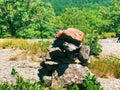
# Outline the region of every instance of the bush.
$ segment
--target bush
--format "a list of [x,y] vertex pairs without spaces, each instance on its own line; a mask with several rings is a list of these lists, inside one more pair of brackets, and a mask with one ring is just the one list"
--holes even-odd
[[9,38],[7,37],[12,37],[10,33],[6,32],[2,32],[4,33],[0,34],[0,38],[7,38],[5,37]]
[[98,54],[102,51],[101,47],[103,47],[98,43],[99,37],[98,39],[98,34],[97,33],[93,33],[91,34],[86,34],[85,39],[83,43],[86,45],[89,45],[90,47],[90,55],[96,55],[94,56],[98,55],[100,55]]
[[99,34],[99,38],[103,39],[107,38],[116,37],[116,33],[114,32],[103,32],[100,36]]
[[95,75],[91,75],[90,72],[87,72],[86,75],[86,77],[82,84],[79,85],[75,84],[71,85],[73,86],[68,87],[68,90],[103,90],[103,89],[100,83],[98,82],[97,81],[97,76]]
[[40,31],[35,31],[31,29],[25,29],[27,30],[22,30],[16,33],[16,37],[21,38],[30,38],[28,39],[33,38],[39,38],[40,36]]
[[91,76],[89,72],[87,73],[86,74],[86,78],[83,84],[83,85],[85,89],[82,90],[103,90],[103,88],[102,88],[100,83],[95,80],[97,80],[97,76],[95,75]]

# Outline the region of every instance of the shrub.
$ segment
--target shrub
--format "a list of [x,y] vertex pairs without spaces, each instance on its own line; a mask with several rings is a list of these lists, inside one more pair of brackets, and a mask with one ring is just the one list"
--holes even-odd
[[94,33],[90,34],[86,34],[86,35],[85,39],[83,43],[86,45],[89,45],[90,47],[90,55],[96,55],[94,56],[98,55],[100,55],[98,54],[102,51],[101,47],[103,47],[98,43],[99,37],[98,39],[98,34],[97,33]]
[[41,32],[30,29],[26,29],[24,30],[19,30],[21,31],[17,32],[16,37],[21,38],[30,38],[28,39],[33,38],[39,38],[40,37],[40,33]]
[[103,39],[107,38],[116,37],[116,33],[114,32],[103,32],[100,36],[99,34],[99,38]]
[[83,90],[103,90],[103,88],[102,88],[100,83],[95,80],[97,80],[97,76],[95,75],[91,76],[89,72],[86,73],[86,78],[83,84],[84,88]]
[[73,86],[68,87],[68,90],[103,90],[103,89],[101,85],[98,81],[97,83],[97,76],[95,75],[91,75],[90,72],[87,72],[86,75],[86,77],[82,84],[77,84],[79,85],[75,84],[71,85]]
[[0,38],[3,38],[8,37],[6,38],[11,37],[11,34],[7,32],[2,32],[4,33],[0,34]]

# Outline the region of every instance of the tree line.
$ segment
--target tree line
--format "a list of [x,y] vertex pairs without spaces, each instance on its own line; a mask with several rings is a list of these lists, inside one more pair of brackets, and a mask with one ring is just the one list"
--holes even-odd
[[55,34],[58,30],[60,30],[68,28],[75,28],[80,30],[84,32],[85,34],[85,38],[89,38],[84,41],[85,44],[87,42],[88,45],[92,45],[92,47],[96,47],[97,48],[92,48],[95,52],[93,53],[95,54],[100,51],[99,46],[97,43],[99,37],[98,36],[107,32],[109,32],[120,33],[120,0],[106,0],[106,3],[105,0],[65,0],[43,0],[45,1],[39,0],[0,0],[0,38],[10,37],[23,38],[53,38]]
[[[103,0],[97,1],[99,0],[68,0],[60,0],[62,1],[54,0],[44,0],[44,2],[39,0],[1,0],[0,3],[0,36],[1,38],[6,37],[11,37],[34,38],[49,38],[54,37],[54,35],[57,31],[61,29],[72,28],[76,28],[85,32],[86,33],[91,33],[96,32],[99,34],[103,33],[104,32],[120,32],[120,24],[119,26],[120,20],[120,1],[118,0],[110,0],[112,1],[106,0],[106,2]],[[61,12],[60,9],[63,11],[65,12]],[[57,13],[60,12],[60,14]],[[55,11],[57,10],[58,12]],[[63,8],[64,6],[64,10]]]
[[87,8],[91,8],[91,6],[95,5],[93,4],[98,4],[102,6],[110,6],[111,4],[110,0],[41,0],[45,2],[50,2],[52,5],[55,11],[56,15],[59,15],[65,11],[65,7],[66,8],[78,7],[80,9]]

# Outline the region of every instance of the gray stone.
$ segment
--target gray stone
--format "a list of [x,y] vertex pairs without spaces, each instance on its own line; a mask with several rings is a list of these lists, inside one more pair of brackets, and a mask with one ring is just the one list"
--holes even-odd
[[79,46],[75,46],[77,45],[70,43],[67,42],[63,43],[63,48],[68,51],[72,51],[76,50],[80,48],[80,44]]
[[[53,78],[51,79],[56,79],[56,80],[58,84],[58,85],[62,85],[66,87],[67,86],[74,84],[74,83],[79,84],[83,83],[84,78],[85,80],[86,73],[88,70],[88,68],[83,66],[79,64],[61,64],[52,75]],[[52,85],[54,85],[54,82],[52,82]]]
[[80,48],[80,45],[82,44],[78,44],[76,45],[72,43],[70,43],[66,41],[60,39],[56,39],[53,45],[53,47],[60,47],[62,50],[73,51],[79,48]]
[[60,39],[56,39],[53,44],[54,47],[61,47],[62,49],[64,42],[65,44],[65,41]]
[[51,61],[45,61],[45,66],[46,64],[47,69],[51,71],[51,70],[55,70],[57,68],[58,64],[57,62]]
[[87,62],[89,60],[90,48],[89,46],[83,45],[82,45],[80,49],[78,58],[79,58],[81,62]]
[[48,65],[53,66],[51,65],[55,66],[53,65],[58,65],[58,63],[53,61],[45,61],[45,64]]
[[59,64],[64,63],[71,64],[69,63],[74,63],[75,61],[75,60],[70,58],[64,57],[55,57],[50,60],[60,63]]
[[73,51],[69,52],[71,51],[66,51],[65,53],[67,58],[72,59],[74,60],[78,58],[78,52],[77,51]]
[[50,57],[65,57],[65,55],[61,50],[59,47],[51,47],[49,50]]

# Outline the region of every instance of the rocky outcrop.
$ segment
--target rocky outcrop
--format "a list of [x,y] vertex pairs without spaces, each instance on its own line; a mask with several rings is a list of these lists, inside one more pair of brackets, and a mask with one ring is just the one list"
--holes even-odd
[[65,87],[72,85],[74,83],[78,84],[82,84],[84,79],[85,79],[86,72],[88,71],[88,68],[83,66],[79,64],[60,64],[57,68],[53,73],[52,76],[53,77],[52,80],[53,78],[52,83],[51,81],[53,88],[55,86],[54,83],[55,79],[57,82],[58,86],[61,85],[63,85]]
[[56,34],[56,39],[50,47],[48,48],[50,57],[48,60],[47,57],[45,61],[41,63],[42,69],[40,69],[39,74],[41,81],[43,81],[45,83],[50,83],[48,84],[54,87],[58,87],[59,85],[68,86],[73,84],[74,83],[81,84],[85,78],[85,75],[88,70],[88,69],[85,65],[88,61],[89,59],[90,47],[85,45],[82,45],[82,41],[83,39],[84,33],[76,29],[70,28],[69,29],[61,31]]

